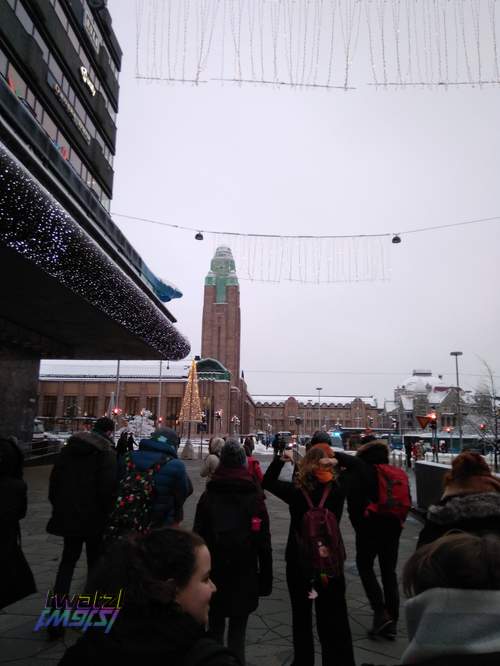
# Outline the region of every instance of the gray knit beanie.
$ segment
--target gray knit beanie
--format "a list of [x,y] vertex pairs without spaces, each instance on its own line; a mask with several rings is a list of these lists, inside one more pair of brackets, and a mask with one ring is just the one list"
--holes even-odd
[[240,443],[235,438],[229,438],[222,448],[220,455],[220,465],[230,468],[246,467],[246,455],[244,450]]

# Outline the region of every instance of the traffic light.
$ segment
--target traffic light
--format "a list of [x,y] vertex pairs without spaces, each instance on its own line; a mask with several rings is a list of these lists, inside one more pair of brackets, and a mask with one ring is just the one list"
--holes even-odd
[[116,408],[113,408],[113,415],[116,416],[120,415],[122,413],[122,409],[118,407],[114,407]]
[[428,416],[430,419],[430,428],[432,431],[436,431],[437,429],[437,416],[435,412],[432,412],[428,414]]
[[163,421],[163,418],[164,417],[160,416],[158,418],[158,422],[160,425]]
[[481,432],[484,432],[486,429],[486,425],[485,423],[481,423],[479,427]]
[[451,427],[449,426],[447,427],[445,428],[447,429],[445,429],[447,433],[451,433]]

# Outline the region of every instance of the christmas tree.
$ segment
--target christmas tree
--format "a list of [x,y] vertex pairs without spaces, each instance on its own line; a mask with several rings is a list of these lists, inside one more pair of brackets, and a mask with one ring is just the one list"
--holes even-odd
[[191,432],[191,424],[194,422],[202,422],[202,416],[198,385],[196,362],[193,360],[191,366],[183,399],[179,416],[179,421],[188,424],[188,431],[187,440],[184,446],[181,456],[184,459],[194,459],[194,451],[193,446],[190,440]]

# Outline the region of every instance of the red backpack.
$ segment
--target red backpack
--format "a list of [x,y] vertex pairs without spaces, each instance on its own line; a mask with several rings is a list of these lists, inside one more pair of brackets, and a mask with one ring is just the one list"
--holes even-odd
[[326,484],[319,505],[315,508],[308,493],[302,487],[301,489],[309,507],[302,519],[301,531],[298,537],[299,548],[301,556],[301,561],[309,574],[319,575],[322,579],[341,576],[346,556],[344,545],[335,514],[323,506],[331,490],[331,484]]
[[404,522],[411,507],[410,493],[408,476],[403,470],[388,464],[376,464],[374,466],[377,471],[378,483],[378,501],[369,503],[365,511],[365,517],[373,514],[397,517],[402,525]]

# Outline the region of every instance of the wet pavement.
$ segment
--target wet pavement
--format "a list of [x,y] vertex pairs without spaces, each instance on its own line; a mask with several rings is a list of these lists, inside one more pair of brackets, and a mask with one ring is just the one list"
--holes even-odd
[[[78,638],[79,631],[68,629],[63,641],[47,642],[45,632],[34,633],[33,628],[44,605],[47,590],[52,586],[62,548],[62,538],[46,534],[45,527],[51,512],[47,496],[48,480],[51,466],[26,468],[25,476],[29,489],[29,501],[28,516],[22,522],[23,549],[35,576],[39,592],[0,611],[0,664],[51,666],[58,663],[66,648]],[[260,600],[259,609],[250,617],[247,634],[247,666],[285,666],[291,663],[292,655],[290,606],[286,587],[284,556],[289,521],[287,505],[268,494],[267,503],[271,521],[274,562],[274,588],[271,596]],[[355,563],[354,534],[346,515],[341,524],[347,552],[346,572],[348,605],[357,666],[366,663],[393,665],[397,663],[406,646],[406,634],[404,622],[400,621],[398,639],[392,642],[384,639],[372,640],[368,638],[367,631],[371,624],[372,614],[363,591]],[[189,529],[192,525],[196,503],[205,486],[205,480],[199,477],[200,461],[185,461],[194,486],[194,492],[185,505],[184,527]],[[399,563],[399,569],[414,551],[420,524],[410,515],[402,533]],[[85,558],[81,557],[75,573],[72,590],[77,593],[83,590],[86,575]],[[264,467],[271,458],[263,456],[261,460]],[[315,663],[321,664],[319,652]]]

